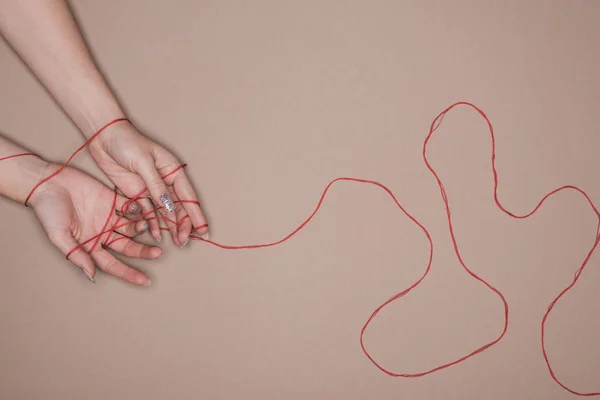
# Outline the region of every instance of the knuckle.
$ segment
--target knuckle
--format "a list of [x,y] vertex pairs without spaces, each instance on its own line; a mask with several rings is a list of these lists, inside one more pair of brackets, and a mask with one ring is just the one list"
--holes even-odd
[[134,251],[135,249],[135,242],[131,241],[129,241],[125,244],[124,248],[124,252],[129,253],[131,253],[133,249]]
[[110,274],[112,270],[113,271],[116,268],[117,262],[116,260],[112,260],[108,262],[103,269],[105,272]]
[[131,223],[127,224],[126,233],[128,236],[135,236],[137,233],[137,227],[139,223],[139,221]]
[[152,178],[149,182],[150,187],[153,188],[158,191],[158,190],[162,190],[165,185],[163,181],[158,177]]
[[183,210],[184,207],[183,206],[181,202],[177,202],[175,205],[175,212],[178,213]]

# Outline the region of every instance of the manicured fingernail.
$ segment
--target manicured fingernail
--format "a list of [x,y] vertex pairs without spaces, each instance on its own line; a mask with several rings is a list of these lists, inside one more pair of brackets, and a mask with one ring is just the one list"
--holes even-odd
[[137,203],[132,203],[130,206],[130,211],[131,213],[135,213],[139,211],[139,207]]
[[209,240],[209,238],[210,236],[208,231],[206,232],[205,233],[200,235],[201,238],[205,240]]
[[182,245],[181,247],[185,247],[188,243],[189,242],[189,238],[186,238],[186,239]]
[[146,287],[151,285],[151,282],[149,278],[147,281],[148,282],[143,285],[144,286]]
[[140,232],[146,232],[149,228],[148,224],[146,223],[145,223],[142,225],[142,229],[141,227]]
[[160,200],[164,207],[168,212],[173,212],[174,210],[174,204],[171,198],[168,194],[161,194],[160,196]]
[[81,269],[82,272],[87,279],[93,283],[95,283],[95,279],[84,269]]

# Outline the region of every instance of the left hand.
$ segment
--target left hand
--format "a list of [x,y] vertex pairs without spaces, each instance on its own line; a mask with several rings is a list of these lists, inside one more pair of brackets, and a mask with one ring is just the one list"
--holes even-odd
[[[147,259],[155,259],[163,255],[160,247],[146,245],[132,240],[145,230],[146,221],[139,219],[139,208],[120,195],[115,196],[114,192],[90,176],[76,169],[68,167],[42,185],[33,194],[29,202],[52,243],[93,282],[96,274],[96,267],[127,282],[138,285],[149,286],[150,282],[144,273],[125,264],[108,251],[109,249],[128,257]],[[44,169],[43,176],[48,176],[60,168],[59,164],[48,164]],[[134,214],[134,221],[129,221],[126,215],[117,216],[117,211],[124,210],[125,205],[130,207],[124,214]],[[97,240],[92,239],[100,234]]]
[[[181,247],[187,243],[193,226],[202,237],[208,238],[208,230],[205,218],[200,207],[193,203],[180,203],[178,199],[197,201],[197,197],[183,169],[163,179],[162,177],[170,173],[182,164],[172,153],[143,135],[126,120],[110,126],[90,143],[89,150],[98,165],[116,186],[129,198],[135,197],[138,193],[146,188],[157,207],[154,207],[149,199],[141,199],[137,201],[141,206],[145,213],[157,208],[162,217],[179,222],[183,220],[179,225],[167,222],[174,244]],[[161,235],[158,219],[148,219],[150,232],[155,239],[160,241]],[[174,206],[173,211],[167,211],[167,204],[163,201],[165,193],[171,199]]]

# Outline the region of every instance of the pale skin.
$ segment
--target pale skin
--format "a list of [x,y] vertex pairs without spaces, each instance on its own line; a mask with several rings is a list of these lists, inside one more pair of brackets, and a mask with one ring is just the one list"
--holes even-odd
[[[126,116],[93,61],[73,18],[67,3],[63,0],[38,0],[32,1],[0,0],[0,33],[48,91],[85,137],[89,138],[98,130],[112,120]],[[119,122],[109,127],[91,142],[89,149],[90,153],[101,169],[125,196],[132,197],[147,188],[152,199],[140,199],[138,203],[145,213],[161,206],[160,195],[169,194],[175,204],[175,211],[169,212],[163,207],[159,212],[169,219],[179,221],[188,216],[179,226],[168,224],[173,242],[178,246],[183,246],[188,242],[190,233],[195,229],[202,237],[207,238],[208,230],[205,217],[200,207],[192,203],[177,203],[178,199],[197,201],[197,196],[183,169],[165,179],[161,178],[182,164],[173,153],[151,140],[140,132],[130,122]],[[62,173],[50,180],[64,181],[67,175],[95,186],[100,183],[89,181],[89,177],[79,178],[79,172],[66,173],[59,179]],[[155,239],[160,241],[161,235],[158,220],[148,219],[149,231]]]
[[[65,255],[80,244],[101,232],[109,212],[111,217],[108,227],[113,226],[118,219],[117,212],[127,205],[126,215],[133,218],[140,214],[140,207],[123,196],[118,195],[115,208],[111,210],[115,192],[90,176],[74,168],[66,168],[62,172],[40,186],[31,197],[28,203],[35,213],[53,245]],[[38,157],[29,155],[0,161],[0,194],[22,204],[31,190],[38,182],[58,169],[61,165],[49,163]],[[150,285],[150,281],[143,273],[128,266],[119,260],[104,247],[98,246],[90,252],[93,241],[71,254],[69,260],[82,270],[92,282],[96,273],[96,266],[108,273],[133,284],[146,286]],[[131,258],[154,259],[162,255],[161,247],[145,245],[126,237],[120,237],[119,240],[107,247],[111,250]],[[147,230],[147,221],[142,219],[128,224],[128,218],[120,218],[117,231],[129,237],[134,237]],[[27,150],[0,136],[0,158],[16,154],[26,153]]]

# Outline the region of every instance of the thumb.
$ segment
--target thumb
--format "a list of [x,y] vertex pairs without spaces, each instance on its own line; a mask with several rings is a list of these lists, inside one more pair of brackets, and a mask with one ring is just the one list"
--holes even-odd
[[[68,259],[74,264],[81,269],[84,276],[92,282],[95,283],[96,268],[89,254],[82,248],[70,255]],[[48,232],[48,236],[52,244],[65,255],[66,255],[73,249],[79,245],[75,239],[74,239],[69,231],[54,231],[52,232]]]

